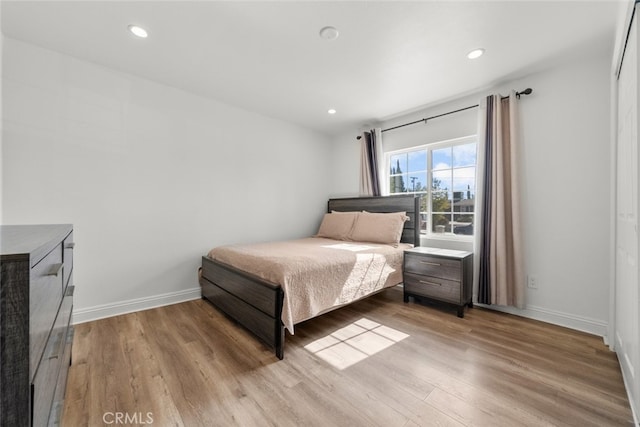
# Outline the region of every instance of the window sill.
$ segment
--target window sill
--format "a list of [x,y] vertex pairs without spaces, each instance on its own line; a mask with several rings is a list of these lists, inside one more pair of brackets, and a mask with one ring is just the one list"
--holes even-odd
[[469,251],[473,251],[474,241],[473,236],[467,236],[463,237],[455,236],[445,236],[433,234],[429,235],[423,234],[420,239],[420,245],[428,247],[440,247],[446,249],[452,249]]
[[433,233],[434,234],[421,234],[421,240],[440,240],[445,241],[464,242],[468,242],[470,243],[474,241],[474,236],[465,236],[441,234],[437,234]]

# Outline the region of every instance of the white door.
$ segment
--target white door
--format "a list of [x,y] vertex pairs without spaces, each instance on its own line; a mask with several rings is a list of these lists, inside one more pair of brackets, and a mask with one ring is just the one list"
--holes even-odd
[[638,232],[638,47],[637,18],[634,17],[618,81],[617,93],[618,99],[616,195],[616,250],[615,347],[636,408],[640,408],[640,357],[638,343],[639,334],[638,313],[640,305],[638,287],[638,247],[640,242]]

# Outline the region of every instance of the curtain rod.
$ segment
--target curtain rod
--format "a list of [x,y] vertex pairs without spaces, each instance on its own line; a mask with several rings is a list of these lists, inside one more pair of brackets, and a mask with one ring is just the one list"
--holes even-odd
[[[479,107],[479,104],[466,107],[452,111],[429,117],[385,129],[382,129],[381,132],[384,132],[393,130],[407,126],[419,123],[425,123],[430,120],[452,114]],[[530,95],[533,91],[530,87],[524,90],[516,93],[516,97],[519,99],[521,95]],[[355,139],[359,140],[362,136],[360,135]],[[501,98],[504,99],[509,98],[506,96]]]

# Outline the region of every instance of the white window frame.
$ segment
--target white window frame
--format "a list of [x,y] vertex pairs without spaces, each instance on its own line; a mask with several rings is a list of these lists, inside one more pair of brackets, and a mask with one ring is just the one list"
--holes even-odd
[[[384,176],[384,186],[386,194],[391,194],[389,186],[390,181],[391,157],[395,155],[422,150],[427,150],[427,163],[426,176],[427,174],[426,192],[421,191],[417,192],[393,193],[394,194],[423,194],[427,199],[427,204],[428,226],[425,234],[420,234],[429,239],[437,239],[463,241],[473,241],[476,229],[473,235],[462,235],[451,233],[435,233],[432,229],[431,223],[432,217],[432,199],[431,195],[432,189],[432,170],[429,169],[432,162],[432,151],[442,148],[468,144],[473,142],[476,143],[476,189],[475,193],[477,194],[477,184],[478,166],[477,162],[478,144],[478,135],[470,135],[462,137],[441,141],[385,152],[384,155],[385,171]],[[476,205],[473,213],[474,219],[474,225],[476,220],[478,206]]]

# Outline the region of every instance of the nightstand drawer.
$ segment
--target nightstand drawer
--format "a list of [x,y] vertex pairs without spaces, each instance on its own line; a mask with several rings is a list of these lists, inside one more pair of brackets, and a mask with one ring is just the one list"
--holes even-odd
[[428,276],[414,274],[405,272],[404,281],[404,292],[459,304],[461,300],[461,283],[458,281],[454,281]]
[[412,273],[422,275],[426,275],[455,281],[459,281],[462,279],[461,272],[462,271],[461,264],[459,260],[428,256],[411,254],[407,253],[405,256],[405,263],[404,268],[406,273]]

